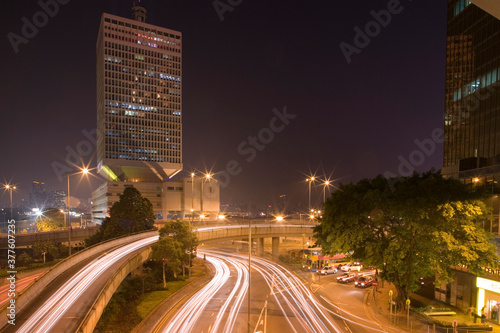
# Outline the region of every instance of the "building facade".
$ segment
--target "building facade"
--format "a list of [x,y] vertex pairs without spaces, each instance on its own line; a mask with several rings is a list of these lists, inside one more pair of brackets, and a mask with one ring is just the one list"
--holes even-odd
[[196,219],[196,221],[217,219],[220,209],[220,186],[216,179],[207,180],[204,178],[190,178],[184,178],[179,181],[159,182],[154,183],[150,182],[106,182],[96,189],[93,193],[93,220],[98,223],[108,216],[109,208],[114,203],[118,201],[120,196],[126,187],[134,187],[139,190],[143,196],[149,199],[152,203],[157,224],[174,219]]
[[446,177],[452,177],[460,179],[467,183],[491,186],[492,194],[491,203],[493,210],[493,219],[486,228],[498,235],[500,231],[498,226],[500,201],[499,195],[500,168],[500,20],[467,0],[448,0],[447,18],[446,68],[444,129],[445,131],[443,168],[441,173]]
[[32,186],[32,190],[29,195],[29,202],[30,208],[37,208],[41,210],[49,208],[66,209],[67,207],[67,196],[65,191],[61,190],[54,190],[48,191],[46,190],[45,183],[37,181],[33,181]]
[[[147,10],[136,3],[132,9],[132,19],[123,18],[106,13],[102,15],[96,48],[97,61],[97,168],[99,172],[107,181],[94,191],[92,197],[94,222],[99,223],[106,217],[112,204],[119,200],[119,196],[127,186],[133,186],[152,202],[157,219],[162,220],[185,217],[188,209],[186,195],[190,195],[191,187],[185,182],[192,180],[171,181],[182,169],[182,36],[180,32],[156,26],[147,23]],[[217,208],[209,211],[218,211],[219,190],[217,181],[212,180],[206,187],[215,193],[210,199],[217,200]],[[198,194],[199,207],[195,210],[200,214],[208,208],[209,197]],[[203,182],[196,185],[204,186]]]
[[99,173],[111,181],[150,182],[167,181],[182,169],[182,56],[182,37],[180,32],[146,24],[146,10],[139,6],[133,6],[133,20],[106,14],[102,15],[97,44],[97,158]]

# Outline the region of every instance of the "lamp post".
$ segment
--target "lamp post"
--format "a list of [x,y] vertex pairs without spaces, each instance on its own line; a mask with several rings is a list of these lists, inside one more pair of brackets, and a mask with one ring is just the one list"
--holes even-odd
[[191,174],[192,191],[191,195],[192,199],[191,206],[191,221],[193,221],[194,217],[194,178],[195,174],[193,171]]
[[6,186],[5,184],[5,189],[9,190],[10,194],[10,218],[12,221],[13,217],[13,197],[12,191],[16,189],[16,186],[12,186],[8,184]]
[[[204,188],[204,181],[202,181],[201,184],[200,205],[200,209],[202,213],[204,210],[203,202]],[[205,180],[208,180],[210,183],[211,175],[212,174],[207,173],[205,176]]]
[[309,195],[309,212],[311,209],[311,184],[315,179],[315,177],[314,176],[310,176],[312,177],[305,179],[307,180],[309,184],[308,183]]
[[[193,171],[191,174],[192,191],[191,194],[192,199],[191,206],[191,220],[189,220],[189,225],[190,239],[192,239],[191,221],[192,222],[193,222],[194,214],[194,178],[195,174]],[[192,245],[189,252],[189,261],[188,278],[192,277],[191,276],[191,259]]]
[[69,255],[70,257],[72,253],[71,246],[71,232],[70,211],[70,184],[69,180],[70,176],[80,174],[84,174],[84,175],[88,174],[89,170],[85,168],[77,172],[73,173],[67,173],[67,186],[68,190],[67,199],[67,207],[68,211],[67,216],[67,226],[69,227],[68,232],[69,237],[68,235],[69,242],[68,246],[69,250]]
[[326,188],[330,186],[330,182],[329,180],[325,180],[324,184],[323,185],[323,202],[327,201],[326,200]]
[[252,249],[251,230],[251,219],[249,219],[249,256],[248,273],[249,277],[248,278],[248,307],[247,311],[248,319],[247,317],[248,323],[248,333],[253,332],[251,331],[250,320],[250,304],[251,284],[251,253]]

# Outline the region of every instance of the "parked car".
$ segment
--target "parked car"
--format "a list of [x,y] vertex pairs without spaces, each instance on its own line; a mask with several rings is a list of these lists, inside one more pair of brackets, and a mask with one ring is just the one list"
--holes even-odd
[[319,273],[325,275],[337,273],[337,271],[336,267],[332,266],[326,266],[322,268]]
[[355,263],[350,263],[345,265],[341,267],[341,270],[346,272],[357,271],[361,271],[362,267],[363,267],[361,263],[357,262],[353,262]]
[[373,278],[365,276],[362,276],[357,279],[354,284],[356,286],[354,287],[365,288],[371,286],[373,283]]
[[338,277],[337,278],[337,282],[342,283],[348,283],[356,280],[358,276],[358,275],[354,273],[345,273]]

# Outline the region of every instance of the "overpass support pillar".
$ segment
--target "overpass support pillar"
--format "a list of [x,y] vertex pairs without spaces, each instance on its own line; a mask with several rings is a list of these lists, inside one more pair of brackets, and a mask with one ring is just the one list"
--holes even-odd
[[258,238],[257,247],[257,253],[258,255],[262,255],[264,251],[264,238]]
[[279,257],[279,248],[280,238],[278,237],[273,237],[272,240],[272,255],[275,257]]

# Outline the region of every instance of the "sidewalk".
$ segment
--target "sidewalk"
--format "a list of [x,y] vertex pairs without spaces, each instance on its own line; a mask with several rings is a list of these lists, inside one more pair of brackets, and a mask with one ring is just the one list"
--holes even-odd
[[[374,287],[366,300],[368,307],[376,321],[385,328],[395,328],[400,332],[434,332],[434,325],[416,313],[410,311],[409,326],[408,321],[407,312],[398,311],[397,315],[392,314],[392,320],[390,320],[391,317],[389,303],[390,298],[389,293],[391,289],[393,292],[393,300],[396,296],[397,292],[392,284],[385,282],[383,288],[380,282],[376,292]],[[429,306],[440,308],[451,308],[457,315],[437,316],[433,318],[443,322],[448,322],[451,324],[456,319],[460,324],[464,323],[473,325],[474,323],[472,316],[466,314],[458,309],[446,304],[433,300],[428,299],[419,295],[412,294],[411,298],[419,301]],[[493,332],[500,332],[500,326],[494,323],[488,322],[486,324],[490,325]],[[442,328],[436,325],[436,332],[447,332],[447,328]],[[449,333],[453,332],[451,325],[448,329]],[[460,330],[459,326],[459,332],[466,332],[466,330]],[[474,332],[472,329],[467,332]]]

